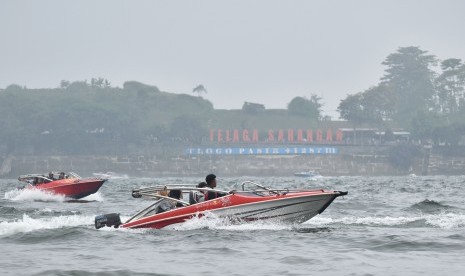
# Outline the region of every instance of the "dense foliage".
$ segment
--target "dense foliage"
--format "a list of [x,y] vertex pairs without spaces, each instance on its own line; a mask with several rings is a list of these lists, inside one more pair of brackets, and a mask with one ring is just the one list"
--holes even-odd
[[305,97],[294,97],[288,105],[288,112],[293,115],[302,116],[318,120],[322,118],[321,113],[322,113],[321,109],[323,105],[320,102],[321,98],[316,95],[312,95],[310,99],[308,99]]
[[380,123],[389,121],[412,132],[413,138],[425,141],[430,140],[436,144],[456,145],[465,134],[465,78],[465,64],[459,59],[452,58],[440,62],[440,72],[436,72],[434,68],[439,63],[435,56],[431,55],[417,47],[401,47],[397,52],[390,54],[382,64],[387,66],[385,73],[378,85],[360,93],[348,95],[340,104],[338,108],[341,118],[351,121],[355,126],[368,123]]
[[[322,118],[322,99],[314,94],[310,98],[296,96],[288,104],[287,110],[267,110],[263,104],[245,102],[241,110],[215,110],[211,102],[200,96],[207,93],[203,85],[196,86],[192,92],[196,96],[163,92],[156,87],[133,81],[125,82],[122,88],[112,86],[107,79],[95,78],[90,81],[61,81],[59,88],[41,89],[30,89],[14,84],[0,90],[0,154],[81,154],[145,153],[154,148],[165,150],[177,144],[201,145],[209,142],[209,131],[225,129],[257,129],[265,135],[270,129],[326,128],[327,121]],[[441,61],[417,47],[405,47],[388,56],[383,63],[387,68],[379,84],[359,93],[351,94],[341,101],[338,109],[340,117],[352,123],[354,127],[366,125],[385,130],[387,135],[394,125],[411,132],[413,139],[448,145],[458,145],[465,134],[465,65],[460,59],[452,58]]]
[[209,129],[258,129],[263,133],[273,128],[291,128],[314,127],[318,119],[291,115],[284,110],[266,110],[263,104],[245,103],[242,110],[214,110],[212,103],[198,95],[206,92],[204,87],[200,85],[194,88],[195,96],[162,92],[156,87],[133,81],[125,82],[122,88],[111,86],[108,80],[99,78],[89,81],[62,81],[59,88],[47,89],[28,89],[15,84],[9,86],[0,92],[0,154],[150,154],[151,149],[157,152],[175,152],[174,147],[193,146],[209,143]]
[[15,85],[10,85],[5,90],[0,92],[0,151],[6,153],[14,152],[37,153],[64,153],[113,152],[132,145],[137,147],[164,139],[181,136],[185,139],[198,139],[198,132],[207,132],[206,127],[200,123],[212,115],[213,107],[211,103],[201,98],[182,94],[172,94],[159,91],[157,87],[145,85],[137,82],[125,82],[123,88],[110,87],[109,82],[101,79],[92,80],[90,84],[84,81],[70,83],[63,80],[60,88],[50,89],[28,89]]

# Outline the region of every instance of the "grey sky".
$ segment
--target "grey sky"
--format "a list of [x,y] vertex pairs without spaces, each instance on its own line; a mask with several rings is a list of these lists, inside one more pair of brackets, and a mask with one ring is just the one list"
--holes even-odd
[[204,97],[213,102],[215,108],[239,109],[245,101],[262,103],[268,108],[285,108],[293,97],[317,94],[323,97],[325,113],[337,117],[335,111],[341,99],[377,84],[385,68],[381,63],[389,54],[404,46],[418,46],[441,59],[454,57],[465,59],[465,37],[462,30],[465,26],[465,1],[397,0],[283,1],[222,1],[216,0],[194,1],[142,1],[90,0],[68,1],[34,1],[0,0],[0,89],[14,83],[32,88],[59,86],[61,80],[73,81],[101,77],[108,79],[116,86],[122,86],[124,81],[133,80],[157,86],[165,92],[190,93],[196,85],[203,84],[208,91]]

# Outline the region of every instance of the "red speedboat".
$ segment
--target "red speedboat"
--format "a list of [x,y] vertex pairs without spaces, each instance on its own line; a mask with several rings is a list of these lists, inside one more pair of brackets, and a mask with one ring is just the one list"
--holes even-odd
[[101,178],[82,178],[75,173],[71,172],[67,174],[63,172],[59,173],[50,173],[49,175],[37,174],[22,175],[17,179],[27,183],[24,189],[37,189],[56,194],[63,195],[69,198],[78,199],[85,197],[92,194],[96,193],[106,180]]
[[[183,222],[191,218],[204,216],[208,211],[219,217],[230,218],[235,221],[274,220],[295,223],[301,223],[321,213],[338,197],[347,194],[347,192],[324,190],[305,190],[271,189],[252,182],[248,181],[242,184],[242,191],[215,191],[225,196],[202,202],[186,202],[158,194],[162,189],[200,192],[213,191],[208,189],[183,186],[162,186],[133,190],[133,197],[152,197],[157,199],[154,203],[136,214],[124,223],[121,223],[119,215],[115,213],[97,216],[94,221],[96,229],[106,226],[129,228],[162,228],[169,225]],[[168,201],[183,205],[167,211],[160,212],[160,206]],[[256,187],[252,190],[244,189],[244,184],[252,184]]]

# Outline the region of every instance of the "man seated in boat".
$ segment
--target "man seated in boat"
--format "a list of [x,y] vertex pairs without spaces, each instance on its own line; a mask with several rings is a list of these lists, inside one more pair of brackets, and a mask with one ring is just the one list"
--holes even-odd
[[[216,175],[212,174],[210,174],[206,176],[207,189],[208,188],[213,189],[215,189],[217,185],[216,180]],[[226,193],[222,193],[217,191],[207,191],[205,194],[205,201],[207,200],[211,200],[216,198],[221,197],[226,195]]]

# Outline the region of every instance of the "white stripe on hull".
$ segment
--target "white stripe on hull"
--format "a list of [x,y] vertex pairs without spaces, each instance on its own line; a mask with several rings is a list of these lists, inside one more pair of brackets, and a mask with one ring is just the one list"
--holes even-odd
[[211,212],[221,217],[232,217],[244,220],[256,220],[271,219],[290,222],[298,222],[297,223],[306,221],[318,214],[321,209],[329,202],[331,202],[334,198],[334,194],[325,194],[327,195],[308,196],[282,199],[250,204],[240,205],[221,209],[213,210]]

